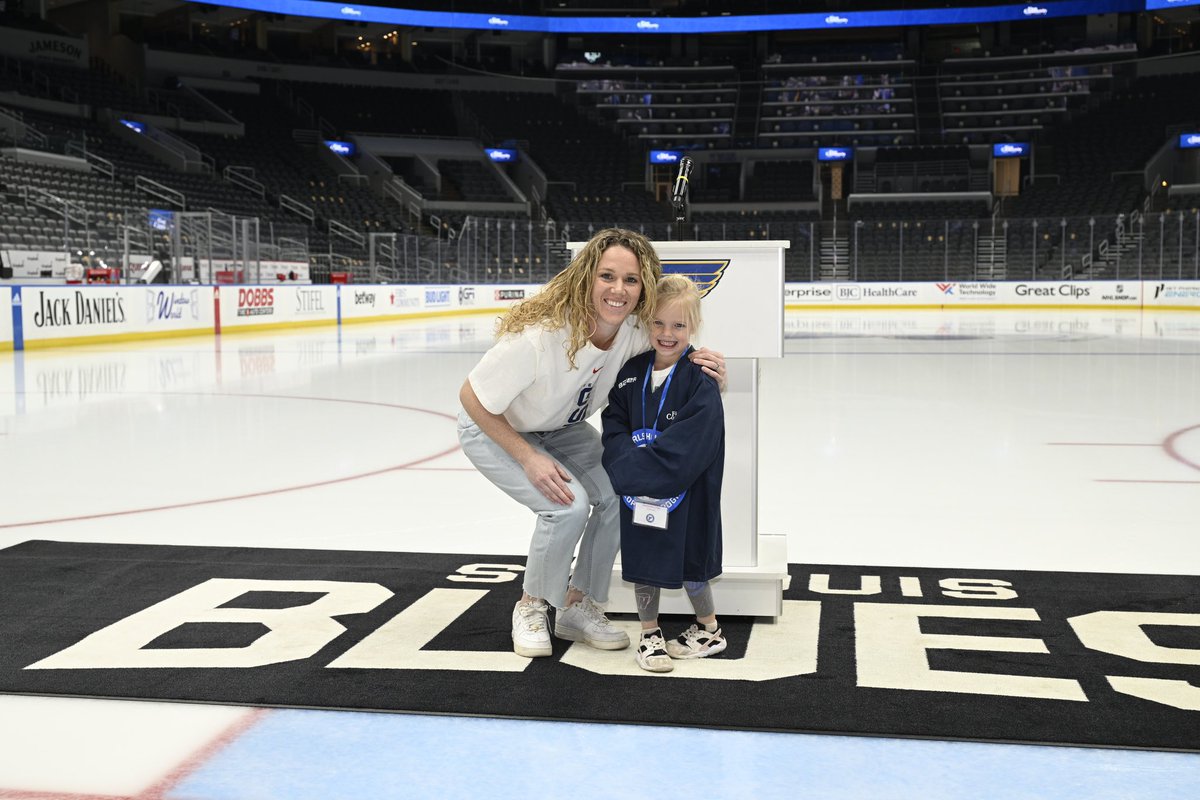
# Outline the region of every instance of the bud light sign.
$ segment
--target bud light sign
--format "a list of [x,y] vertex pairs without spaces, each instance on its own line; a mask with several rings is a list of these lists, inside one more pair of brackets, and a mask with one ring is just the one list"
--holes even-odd
[[1200,133],[1185,133],[1180,135],[1179,144],[1179,148],[1187,149],[1190,148],[1200,148]]
[[1030,147],[1029,143],[998,143],[993,145],[993,158],[1000,158],[1023,157],[1029,155]]
[[819,149],[818,157],[820,161],[848,161],[852,158],[853,152],[853,148],[845,147],[828,147]]
[[651,150],[649,154],[649,163],[654,164],[673,164],[677,163],[681,157],[680,151],[666,150]]

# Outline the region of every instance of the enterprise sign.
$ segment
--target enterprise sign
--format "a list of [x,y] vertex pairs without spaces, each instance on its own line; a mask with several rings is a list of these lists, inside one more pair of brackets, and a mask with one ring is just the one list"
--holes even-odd
[[837,147],[819,148],[818,157],[819,161],[850,161],[853,155],[853,148],[845,147],[841,148]]
[[686,34],[731,33],[777,30],[804,30],[922,25],[957,25],[1029,20],[1111,13],[1139,12],[1147,9],[1179,7],[1200,4],[1200,0],[1068,0],[1038,4],[1014,4],[971,7],[855,12],[851,14],[805,13],[738,15],[722,17],[606,17],[584,16],[557,17],[429,11],[368,5],[358,6],[322,0],[222,0],[221,5],[267,13],[381,23],[393,26],[522,31],[546,33],[645,34]]
[[1029,155],[1030,147],[1029,143],[998,143],[993,145],[993,158],[1002,158],[1023,157]]
[[1194,148],[1200,148],[1200,133],[1185,133],[1180,135],[1178,147],[1183,149]]

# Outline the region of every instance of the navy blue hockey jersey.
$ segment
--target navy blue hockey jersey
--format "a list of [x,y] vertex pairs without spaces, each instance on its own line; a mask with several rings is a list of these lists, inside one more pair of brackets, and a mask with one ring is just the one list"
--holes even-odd
[[[652,392],[647,384],[647,369],[654,363],[654,350],[631,358],[621,369],[602,417],[603,463],[616,493],[621,497],[621,550],[622,576],[626,581],[668,588],[679,588],[684,581],[704,582],[721,574],[722,538],[720,502],[724,462],[724,416],[718,384],[685,356],[681,356],[669,383]],[[673,498],[683,493],[683,499],[669,512],[667,529],[634,524],[630,503],[634,497]],[[652,428],[659,432],[651,443],[638,447],[632,435]]]

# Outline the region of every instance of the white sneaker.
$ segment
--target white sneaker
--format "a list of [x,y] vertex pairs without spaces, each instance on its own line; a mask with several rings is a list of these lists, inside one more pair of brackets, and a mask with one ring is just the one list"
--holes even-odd
[[694,624],[676,638],[666,643],[666,651],[671,658],[678,659],[690,659],[707,657],[725,651],[727,643],[719,626],[715,632],[709,632],[700,625]]
[[651,634],[643,634],[640,638],[635,657],[636,663],[644,670],[657,673],[671,672],[674,668],[673,663],[665,648],[666,644],[660,630],[656,630]]
[[540,600],[521,601],[516,604],[512,616],[512,636],[514,651],[518,655],[531,658],[552,655],[552,650],[549,632],[547,606],[545,602]]
[[605,615],[603,609],[589,597],[584,597],[581,601],[556,613],[555,635],[563,639],[585,643],[598,649],[615,650],[627,648],[630,643],[627,633],[612,625]]

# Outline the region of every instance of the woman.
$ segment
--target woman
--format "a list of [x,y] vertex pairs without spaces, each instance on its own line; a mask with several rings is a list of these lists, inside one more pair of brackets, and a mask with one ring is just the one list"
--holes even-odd
[[[471,372],[460,392],[459,440],[473,465],[499,488],[537,514],[524,580],[524,592],[511,617],[514,652],[527,657],[552,655],[547,604],[556,607],[554,635],[602,649],[628,648],[629,636],[609,624],[603,609],[619,544],[618,502],[601,463],[602,448],[598,431],[582,422],[604,406],[619,370],[630,357],[650,349],[648,333],[662,266],[648,238],[632,231],[608,228],[596,234],[562,272],[549,281],[538,294],[515,307],[499,321],[497,341]],[[723,386],[724,360],[720,354],[702,349],[691,357]],[[577,544],[579,555],[571,572]]]

